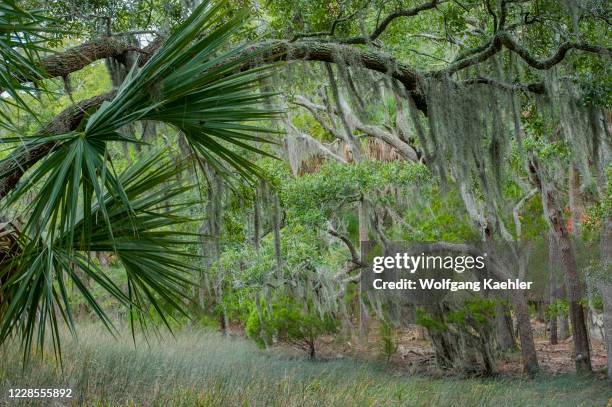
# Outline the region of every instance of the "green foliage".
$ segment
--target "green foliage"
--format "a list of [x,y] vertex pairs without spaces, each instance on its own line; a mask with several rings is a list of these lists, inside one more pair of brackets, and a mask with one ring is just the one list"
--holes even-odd
[[496,301],[488,299],[476,297],[474,297],[465,301],[459,309],[452,311],[448,314],[447,320],[452,323],[464,326],[475,325],[487,325],[495,315]]
[[479,297],[471,297],[449,310],[442,315],[438,315],[427,311],[419,307],[416,312],[416,323],[433,332],[438,333],[444,332],[449,330],[451,326],[458,327],[464,329],[488,326],[495,315],[496,301]]
[[567,300],[559,299],[555,299],[555,301],[551,303],[547,306],[546,313],[546,317],[548,318],[567,317],[569,314],[569,303]]
[[282,202],[287,208],[291,219],[311,226],[320,227],[335,214],[365,197],[377,202],[387,198],[378,196],[378,192],[389,186],[394,186],[399,188],[422,184],[427,182],[429,173],[423,165],[400,162],[383,163],[375,161],[366,161],[349,165],[327,162],[322,165],[320,171],[297,178],[283,187],[281,191]]
[[312,309],[312,305],[299,303],[289,296],[284,296],[273,301],[270,307],[261,303],[261,315],[254,306],[250,313],[246,326],[247,335],[253,339],[261,346],[272,342],[273,337],[285,341],[299,345],[309,352],[310,357],[315,357],[316,340],[322,335],[335,333],[339,322],[330,314],[326,313],[322,315]]
[[397,352],[398,348],[397,342],[394,337],[394,327],[390,323],[386,321],[382,321],[379,327],[380,347],[380,351],[383,356],[388,363],[393,355]]
[[[35,339],[42,350],[47,327],[51,329],[53,340],[59,353],[58,321],[63,318],[74,333],[75,327],[68,285],[70,281],[94,313],[111,330],[113,323],[84,280],[90,280],[103,289],[113,298],[129,309],[131,318],[144,323],[151,306],[160,314],[162,321],[168,325],[165,315],[173,311],[183,312],[183,304],[190,285],[190,275],[195,269],[191,263],[194,256],[183,250],[184,246],[197,242],[196,234],[175,230],[171,228],[193,221],[181,213],[191,204],[187,201],[177,204],[170,210],[164,210],[159,205],[167,199],[180,198],[188,188],[180,185],[174,178],[185,168],[183,163],[170,163],[158,152],[145,158],[118,176],[125,192],[124,197],[118,197],[108,193],[103,196],[106,213],[97,205],[90,204],[90,214],[74,211],[73,228],[43,235],[20,233],[19,246],[20,255],[3,265],[2,275],[5,280],[1,291],[6,300],[1,306],[0,339],[3,343],[18,331],[23,336],[24,348],[28,353]],[[122,264],[128,289],[125,293],[112,278],[90,258],[91,252],[112,252]],[[127,207],[123,198],[131,203]]]
[[14,0],[3,0],[0,6],[0,56],[2,60],[0,67],[0,91],[5,92],[11,97],[12,101],[4,97],[0,102],[0,127],[13,128],[14,124],[6,110],[7,106],[15,106],[28,112],[34,114],[32,107],[24,99],[22,94],[27,93],[41,92],[41,88],[24,82],[25,77],[37,81],[47,76],[38,63],[39,53],[46,51],[45,44],[48,40],[48,35],[61,32],[56,20],[49,17],[40,9],[27,9]]
[[[4,203],[3,210],[26,202],[27,221],[19,231],[19,256],[2,265],[2,296],[9,299],[0,306],[0,343],[20,331],[27,352],[35,339],[41,350],[48,327],[59,355],[58,321],[61,317],[75,331],[66,279],[73,283],[95,313],[110,330],[112,323],[82,280],[79,272],[96,282],[130,311],[130,320],[143,322],[153,308],[168,327],[167,315],[174,311],[184,314],[196,258],[185,248],[198,243],[197,234],[180,230],[180,226],[193,220],[184,214],[194,201],[183,195],[192,188],[176,179],[188,168],[186,161],[169,162],[162,151],[149,155],[119,173],[108,150],[113,144],[138,142],[119,130],[142,119],[163,122],[182,131],[200,160],[227,174],[230,168],[248,179],[259,171],[238,149],[259,153],[264,153],[249,143],[266,141],[253,133],[260,129],[254,122],[274,117],[278,111],[258,107],[270,94],[255,92],[261,79],[270,73],[270,67],[242,71],[238,68],[256,55],[243,53],[241,47],[226,49],[230,36],[237,32],[247,15],[241,11],[229,16],[225,10],[226,2],[214,3],[203,2],[178,28],[142,68],[134,66],[112,100],[104,103],[98,110],[86,112],[86,119],[73,131],[66,134],[41,134],[23,140],[19,137],[4,137],[1,142],[9,144],[24,142],[26,148],[37,148],[46,143],[54,143],[54,148],[21,181]],[[115,253],[127,276],[125,292],[88,258],[93,251]]]
[[449,330],[445,322],[433,316],[421,308],[416,308],[416,324],[424,327],[429,331],[439,333]]

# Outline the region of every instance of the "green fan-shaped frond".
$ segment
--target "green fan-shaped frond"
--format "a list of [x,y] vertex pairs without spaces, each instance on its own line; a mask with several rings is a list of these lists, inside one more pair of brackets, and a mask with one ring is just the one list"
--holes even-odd
[[[233,11],[231,19],[225,12],[228,3],[203,3],[167,40],[164,46],[141,67],[134,66],[113,100],[88,113],[80,127],[71,133],[30,138],[25,142],[31,145],[54,142],[54,148],[28,172],[4,202],[4,208],[25,202],[25,197],[35,195],[26,205],[27,220],[20,231],[18,243],[19,256],[1,267],[0,278],[0,342],[19,332],[28,352],[34,342],[43,343],[46,329],[50,329],[59,350],[58,320],[63,319],[73,326],[66,283],[70,280],[102,321],[110,327],[110,320],[82,280],[83,275],[88,276],[115,298],[130,308],[132,316],[143,317],[144,308],[153,307],[166,321],[167,310],[182,311],[192,266],[184,245],[198,242],[198,236],[177,231],[177,226],[190,220],[180,215],[187,204],[176,204],[161,211],[159,207],[178,200],[190,188],[171,181],[186,165],[165,163],[158,154],[130,167],[121,174],[116,173],[108,152],[110,142],[137,143],[119,133],[122,127],[141,120],[155,120],[173,126],[183,132],[199,159],[212,165],[219,171],[234,171],[247,178],[258,175],[257,167],[237,151],[246,149],[264,155],[253,142],[271,142],[257,135],[267,132],[257,124],[279,115],[277,110],[260,107],[269,94],[258,92],[260,81],[270,74],[270,67],[246,69],[257,55],[244,52],[244,47],[228,47],[230,38],[245,20],[246,13]],[[126,270],[127,292],[123,291],[90,261],[90,252],[111,252]]]
[[[74,321],[71,312],[71,301],[68,294],[70,284],[78,291],[91,309],[108,328],[112,330],[112,322],[84,279],[94,282],[120,303],[128,307],[132,315],[144,322],[143,316],[152,305],[167,324],[165,315],[172,309],[182,313],[196,262],[184,247],[200,242],[196,234],[179,231],[176,226],[193,221],[181,214],[194,203],[184,199],[184,193],[191,188],[176,181],[176,175],[186,168],[187,162],[173,163],[164,158],[166,152],[160,151],[142,159],[117,177],[124,187],[125,197],[119,198],[107,192],[103,197],[106,215],[101,215],[102,205],[92,203],[87,207],[80,206],[74,215],[74,229],[47,235],[40,234],[33,236],[23,230],[13,233],[18,237],[12,240],[11,250],[20,254],[4,264],[0,273],[0,343],[18,332],[28,354],[34,342],[42,346],[48,328],[59,353],[59,321],[64,320],[74,333]],[[91,258],[91,252],[111,252],[124,267],[129,290],[125,293]],[[180,202],[169,208],[165,205],[169,200]],[[124,199],[130,200],[130,207],[125,206]]]
[[45,45],[48,34],[61,32],[55,21],[44,14],[42,10],[25,9],[19,6],[15,0],[3,0],[0,4],[0,58],[2,62],[0,66],[0,91],[5,92],[11,98],[3,97],[0,107],[0,126],[11,129],[13,123],[4,108],[11,105],[33,113],[31,109],[21,96],[23,92],[41,91],[32,85],[33,81],[43,79],[46,75],[39,62],[39,52],[46,50]]

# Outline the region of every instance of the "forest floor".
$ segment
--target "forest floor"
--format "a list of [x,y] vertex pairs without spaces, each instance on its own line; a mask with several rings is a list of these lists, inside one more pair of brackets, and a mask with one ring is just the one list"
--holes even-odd
[[[410,373],[423,373],[435,376],[445,375],[436,368],[434,350],[419,328],[398,330],[393,339],[397,345],[397,351],[390,359],[390,364],[399,371]],[[368,335],[364,337],[343,338],[342,336],[326,336],[319,341],[318,353],[321,358],[355,358],[368,361],[376,361],[381,359],[381,342],[376,325],[370,327]],[[572,356],[573,342],[571,336],[555,345],[551,345],[548,338],[540,335],[545,331],[544,324],[532,320],[535,334],[541,333],[535,339],[536,348],[541,369],[546,373],[551,374],[570,373],[575,372],[575,365]],[[499,374],[522,375],[522,364],[519,350],[500,359],[498,363]],[[603,342],[596,340],[592,340],[591,359],[594,372],[601,372],[606,367],[607,361],[606,351]]]
[[[52,352],[36,358],[23,368],[18,347],[7,344],[0,349],[0,406],[216,406],[286,406],[291,407],[328,406],[451,406],[455,407],[488,406],[554,407],[561,406],[612,406],[612,386],[597,376],[578,376],[572,373],[542,374],[533,379],[514,375],[502,375],[492,378],[435,377],[431,375],[412,374],[375,359],[375,348],[371,348],[371,362],[341,355],[324,355],[332,346],[323,343],[321,359],[311,362],[303,354],[289,355],[287,350],[260,350],[250,341],[237,335],[227,337],[203,328],[181,329],[172,336],[164,331],[146,341],[138,334],[135,343],[126,329],[116,341],[98,326],[80,325],[78,342],[67,336],[63,344],[63,368],[58,366]],[[72,390],[72,399],[9,399],[9,389],[67,388]],[[401,340],[399,358],[412,350]]]

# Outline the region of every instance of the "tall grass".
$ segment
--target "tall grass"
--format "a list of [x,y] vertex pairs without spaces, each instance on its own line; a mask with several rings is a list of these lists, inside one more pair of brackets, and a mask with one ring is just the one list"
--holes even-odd
[[[612,389],[605,382],[571,375],[543,376],[533,380],[507,379],[438,379],[390,374],[383,365],[367,364],[348,360],[312,361],[260,350],[244,339],[223,337],[216,333],[183,330],[174,338],[167,336],[150,340],[148,345],[139,339],[135,348],[130,336],[115,341],[102,331],[91,327],[81,332],[79,342],[65,343],[63,359],[63,371],[56,367],[52,354],[33,361],[22,370],[19,350],[6,346],[0,352],[0,405],[13,405],[16,401],[8,398],[8,388],[72,388],[73,399],[57,399],[58,405],[119,406],[402,406],[605,406],[612,394]],[[21,400],[19,405],[52,405],[48,400]]]

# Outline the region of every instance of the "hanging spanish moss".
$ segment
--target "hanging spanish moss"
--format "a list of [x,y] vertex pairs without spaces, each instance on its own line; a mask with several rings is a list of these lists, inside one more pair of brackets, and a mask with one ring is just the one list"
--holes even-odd
[[546,101],[545,118],[550,129],[559,129],[559,134],[567,145],[570,156],[579,170],[582,180],[582,189],[603,192],[604,187],[603,180],[599,176],[605,172],[605,163],[610,162],[611,154],[611,140],[606,136],[605,119],[601,109],[586,100],[580,88],[569,78],[565,77],[556,69],[552,69],[545,74],[545,84],[548,97]]
[[503,177],[505,156],[509,149],[512,131],[503,119],[511,110],[510,105],[511,100],[507,91],[481,84],[459,84],[449,78],[437,78],[424,83],[427,92],[428,114],[431,143],[436,149],[434,158],[442,170],[451,172],[454,179],[466,182],[476,182],[482,189],[483,195],[495,199],[500,197],[500,184]]

